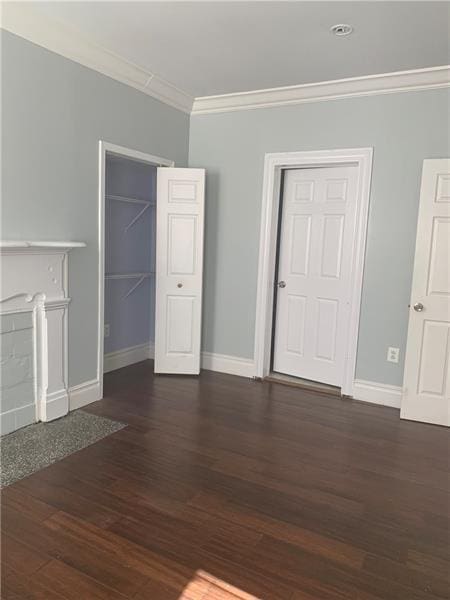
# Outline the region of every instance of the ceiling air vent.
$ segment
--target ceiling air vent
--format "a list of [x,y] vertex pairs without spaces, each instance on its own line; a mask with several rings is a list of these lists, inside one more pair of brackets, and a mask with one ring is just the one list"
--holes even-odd
[[335,35],[340,37],[349,35],[353,32],[353,28],[351,25],[345,24],[336,24],[330,28],[330,31]]

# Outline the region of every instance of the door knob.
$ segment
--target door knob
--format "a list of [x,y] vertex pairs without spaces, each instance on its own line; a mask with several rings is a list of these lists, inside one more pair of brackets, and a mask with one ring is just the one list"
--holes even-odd
[[182,288],[183,286],[183,284],[182,283],[178,283],[177,286],[178,288]]
[[286,286],[286,282],[284,281],[279,281],[277,285],[278,285],[279,288],[285,288]]
[[424,307],[422,303],[418,302],[413,305],[414,310],[417,312],[422,312],[424,309]]

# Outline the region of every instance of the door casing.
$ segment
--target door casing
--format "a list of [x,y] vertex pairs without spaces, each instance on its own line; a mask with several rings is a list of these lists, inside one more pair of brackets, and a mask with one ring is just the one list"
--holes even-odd
[[106,157],[107,153],[116,155],[153,165],[158,167],[163,166],[172,167],[176,165],[172,160],[152,155],[100,140],[99,143],[99,165],[98,198],[99,213],[98,214],[98,244],[99,252],[98,275],[98,320],[97,343],[98,352],[97,355],[97,380],[99,383],[100,399],[103,398],[104,351],[104,305],[105,275],[105,204],[106,184],[105,180],[106,168]]
[[327,167],[347,165],[355,165],[358,171],[357,194],[357,213],[355,237],[352,250],[351,299],[349,331],[342,394],[352,396],[355,372],[361,298],[368,216],[372,167],[373,148],[365,148],[275,153],[265,154],[258,276],[255,333],[255,377],[262,378],[269,376],[271,365],[274,295],[279,212],[281,189],[281,174],[284,169],[294,168]]

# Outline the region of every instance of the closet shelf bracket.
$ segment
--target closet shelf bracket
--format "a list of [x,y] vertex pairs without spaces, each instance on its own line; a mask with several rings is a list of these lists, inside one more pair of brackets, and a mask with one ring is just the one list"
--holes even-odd
[[130,228],[138,221],[147,210],[149,208],[150,204],[146,204],[142,209],[132,220],[125,228],[124,232],[127,233]]
[[119,196],[121,195],[106,194],[106,198],[109,200],[135,204],[146,205],[154,206],[156,202],[149,200],[145,200],[133,197]]
[[156,274],[153,270],[148,272],[118,273],[105,273],[105,279],[109,280],[132,279],[136,279],[142,277],[147,278]]
[[142,283],[146,278],[145,274],[138,279],[138,280],[130,289],[126,294],[126,295],[122,297],[122,300],[124,300],[130,296]]

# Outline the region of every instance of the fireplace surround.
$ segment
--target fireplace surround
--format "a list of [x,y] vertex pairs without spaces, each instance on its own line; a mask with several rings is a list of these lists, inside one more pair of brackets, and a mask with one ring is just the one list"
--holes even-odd
[[67,361],[68,343],[67,317],[70,300],[68,293],[68,251],[86,246],[81,242],[2,241],[0,245],[1,271],[0,304],[0,336],[1,348],[0,355],[1,373],[0,430],[2,435],[37,421],[50,421],[67,414],[69,407]]

